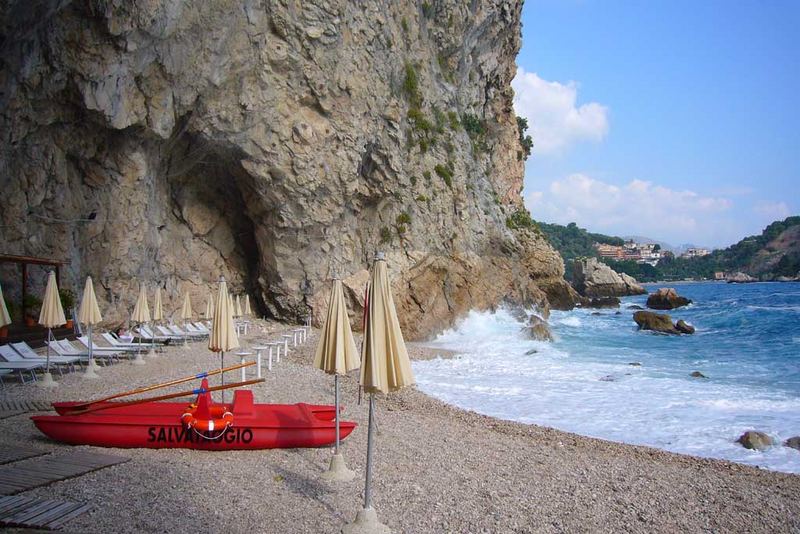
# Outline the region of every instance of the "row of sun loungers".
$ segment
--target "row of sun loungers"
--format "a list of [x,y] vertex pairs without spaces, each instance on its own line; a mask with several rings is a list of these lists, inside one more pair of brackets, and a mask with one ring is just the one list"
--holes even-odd
[[[124,358],[129,359],[138,351],[152,349],[162,345],[167,341],[188,341],[201,340],[208,337],[209,333],[208,327],[202,323],[187,323],[184,330],[174,326],[157,326],[158,335],[146,326],[140,327],[138,333],[141,342],[125,342],[111,333],[102,333],[98,336],[93,336],[92,345],[92,356],[97,362],[107,365],[120,361]],[[37,381],[37,372],[44,373],[47,367],[47,355],[33,350],[26,342],[0,345],[0,384],[4,384],[3,376],[15,375],[21,383]],[[73,342],[67,339],[47,341],[50,352],[50,368],[62,375],[66,371],[74,371],[82,364],[87,364],[89,359],[89,341],[86,335],[77,337]]]

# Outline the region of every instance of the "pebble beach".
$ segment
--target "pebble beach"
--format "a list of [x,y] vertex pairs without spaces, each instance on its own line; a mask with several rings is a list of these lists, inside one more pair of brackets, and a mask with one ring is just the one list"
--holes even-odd
[[[650,448],[608,442],[546,428],[503,421],[452,407],[410,388],[378,399],[373,498],[379,519],[395,532],[586,532],[607,531],[648,532],[800,532],[800,477],[727,462],[674,454]],[[67,523],[64,532],[193,532],[337,533],[362,507],[367,430],[367,402],[358,405],[357,370],[340,380],[345,419],[360,424],[341,446],[348,466],[359,474],[352,482],[325,483],[320,476],[330,460],[331,448],[217,452],[174,450],[78,448],[129,457],[131,461],[25,492],[28,496],[93,502],[94,510]],[[142,367],[125,362],[100,369],[101,380],[87,381],[74,372],[63,376],[54,392],[8,381],[0,400],[84,400],[217,368],[220,356],[208,351],[202,342],[169,348]],[[318,331],[312,329],[307,342],[293,349],[265,375],[265,382],[251,387],[257,402],[292,403],[333,403],[333,378],[311,367]],[[45,439],[26,414],[0,419],[0,447],[28,446],[62,455],[76,448]],[[275,339],[288,326],[260,321],[241,342],[244,348]],[[411,359],[458,357],[442,350],[409,343]],[[184,385],[157,391],[160,395],[189,388]],[[228,374],[226,382],[240,379],[239,370]],[[249,368],[247,379],[255,378],[255,368]],[[225,364],[239,363],[232,354]]]

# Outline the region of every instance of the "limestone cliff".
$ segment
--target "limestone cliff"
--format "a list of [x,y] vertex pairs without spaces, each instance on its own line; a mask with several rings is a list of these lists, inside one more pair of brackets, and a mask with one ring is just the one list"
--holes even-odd
[[438,0],[433,2],[258,0],[93,0],[89,2],[19,0],[4,2],[1,13],[0,130],[4,138],[0,161],[2,252],[70,259],[66,280],[75,287],[86,274],[94,275],[102,305],[110,318],[127,318],[139,279],[166,287],[167,309],[179,308],[179,292],[188,287],[199,304],[221,274],[236,291],[250,291],[260,312],[291,321],[310,312],[320,318],[332,268],[345,275],[354,315],[358,313],[369,260],[377,249],[386,250],[405,333],[415,339],[442,329],[467,309],[491,307],[503,299],[547,307],[544,291],[566,296],[561,257],[535,232],[507,229],[506,219],[520,209],[523,170],[510,86],[520,39],[521,0]]

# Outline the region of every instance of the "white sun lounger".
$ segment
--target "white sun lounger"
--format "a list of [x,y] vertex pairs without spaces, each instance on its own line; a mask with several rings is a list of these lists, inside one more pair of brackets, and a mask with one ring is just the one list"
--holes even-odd
[[[89,357],[88,351],[83,351],[75,346],[66,339],[61,339],[63,340],[52,341],[48,343],[58,354],[65,356],[78,356],[85,359]],[[100,361],[107,363],[118,357],[118,354],[109,354],[95,351],[93,347],[93,358]]]
[[136,329],[134,331],[137,336],[145,339],[149,339],[155,342],[163,342],[167,340],[178,339],[174,336],[169,336],[157,335],[150,329],[146,325],[141,325]]
[[163,340],[166,339],[175,340],[179,340],[183,338],[174,334],[168,331],[164,333],[161,326],[157,326],[159,333],[157,333],[148,327],[142,327],[141,329],[142,333],[148,334],[153,339],[159,339]]
[[0,370],[5,370],[16,373],[21,383],[25,383],[24,373],[29,371],[32,381],[36,381],[35,370],[39,369],[43,370],[45,366],[45,363],[30,361],[31,362],[26,361],[22,362],[0,362]]
[[[26,343],[22,342],[10,344],[0,348],[0,354],[5,360],[10,362],[17,361],[29,361],[47,364],[47,356],[38,354]],[[82,361],[79,357],[71,356],[62,356],[51,354],[50,359],[50,364],[55,366],[59,373],[63,375],[62,366],[66,366],[75,371],[75,363]]]
[[[93,342],[92,345],[92,349],[93,355],[99,351],[102,355],[103,354],[122,356],[127,352],[135,352],[135,350],[115,348],[104,346],[98,345]],[[76,339],[88,350],[88,336],[80,336]]]
[[184,331],[180,326],[172,324],[167,327],[178,335],[180,336],[189,337],[193,339],[202,339],[207,336],[202,332],[195,332],[189,329],[188,325]]

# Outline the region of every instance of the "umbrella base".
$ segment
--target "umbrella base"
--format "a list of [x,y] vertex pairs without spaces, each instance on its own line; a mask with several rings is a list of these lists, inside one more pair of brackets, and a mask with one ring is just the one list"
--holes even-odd
[[377,514],[374,508],[364,508],[358,512],[354,522],[344,526],[342,529],[342,534],[391,534],[389,527],[379,522],[377,518]]
[[100,377],[95,371],[97,367],[96,363],[95,363],[94,359],[90,359],[88,363],[85,371],[82,376],[82,378],[87,379],[99,379]]
[[53,388],[58,387],[58,383],[54,381],[51,372],[45,372],[42,378],[37,381],[37,385],[42,388]]
[[133,361],[131,363],[134,365],[145,365],[146,363],[144,359],[141,354],[141,353],[137,352],[135,357]]
[[147,356],[147,357],[152,358],[156,358],[157,356],[157,354],[154,348],[151,348],[148,353]]
[[356,474],[355,472],[347,468],[343,455],[340,453],[338,454],[334,454],[331,458],[329,469],[322,474],[321,478],[327,481],[344,482],[353,480]]

